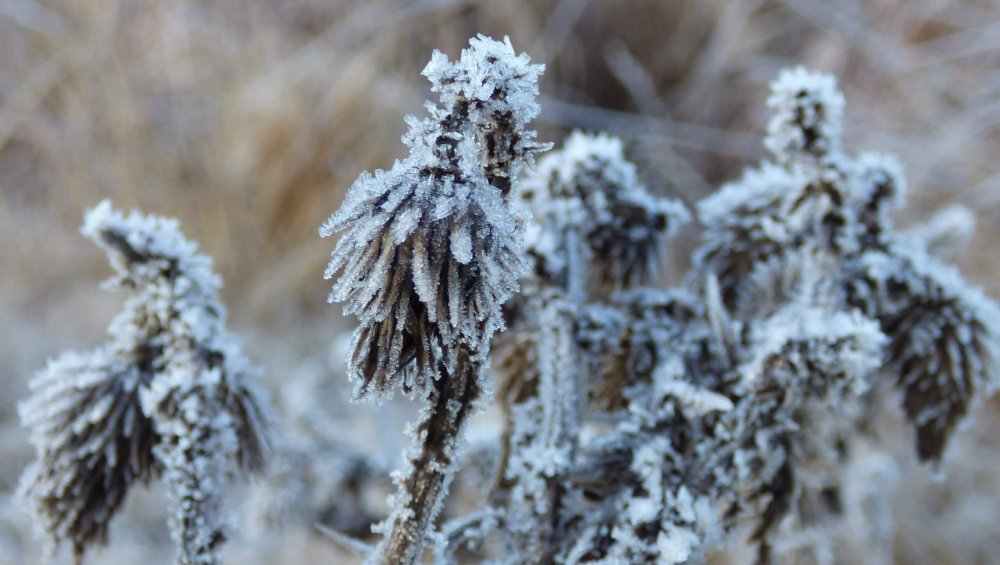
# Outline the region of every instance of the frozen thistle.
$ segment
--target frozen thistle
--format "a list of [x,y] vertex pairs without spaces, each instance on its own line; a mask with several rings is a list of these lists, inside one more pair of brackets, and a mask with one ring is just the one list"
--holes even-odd
[[38,457],[23,478],[22,491],[54,544],[67,539],[77,559],[95,542],[106,542],[109,522],[124,500],[132,484],[163,475],[168,483],[172,504],[169,520],[171,533],[178,547],[178,564],[218,564],[225,531],[220,509],[223,485],[240,469],[253,473],[263,467],[267,416],[263,400],[247,380],[253,372],[235,340],[225,329],[225,311],[218,298],[219,278],[211,272],[211,260],[181,235],[176,220],[132,212],[126,216],[105,201],[87,213],[82,232],[105,250],[116,273],[107,283],[108,288],[130,293],[123,312],[111,323],[109,343],[87,354],[67,353],[53,361],[31,382],[32,396],[21,405],[22,420],[31,430]]
[[324,237],[343,231],[325,275],[335,280],[329,300],[346,303],[344,313],[357,315],[362,323],[355,336],[350,373],[358,382],[358,397],[382,397],[398,390],[426,395],[443,370],[453,374],[458,369],[455,345],[463,342],[471,352],[479,352],[502,323],[500,307],[514,292],[524,267],[520,227],[506,200],[518,170],[545,146],[534,141],[535,134],[524,126],[537,115],[537,80],[544,67],[529,64],[527,55],[516,56],[510,44],[481,37],[472,39],[459,61],[451,62],[438,51],[423,71],[441,97],[441,106],[428,103],[430,118],[408,118],[409,130],[404,137],[411,154],[387,172],[364,173],[350,189],[343,205],[320,229]]
[[525,267],[519,219],[507,203],[520,169],[548,145],[535,142],[535,133],[525,128],[540,110],[535,100],[542,65],[530,65],[528,55],[516,55],[511,45],[481,36],[472,39],[457,62],[436,51],[423,73],[440,97],[440,104],[427,103],[429,118],[407,118],[409,130],[403,138],[411,154],[387,172],[365,173],[352,186],[342,207],[321,227],[323,237],[342,232],[325,275],[334,280],[330,301],[345,302],[345,313],[359,317],[349,368],[358,397],[379,399],[401,390],[426,402],[420,419],[411,430],[416,443],[410,453],[389,518],[379,529],[386,535],[373,558],[381,562],[410,563],[418,559],[449,485],[462,432],[484,389],[482,375],[493,334],[504,327],[500,309],[518,287],[518,279]]

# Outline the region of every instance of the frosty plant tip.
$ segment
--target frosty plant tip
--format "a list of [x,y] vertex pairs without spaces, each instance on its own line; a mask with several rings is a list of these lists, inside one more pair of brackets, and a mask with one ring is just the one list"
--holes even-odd
[[224,485],[238,470],[256,472],[262,469],[267,443],[267,406],[248,380],[254,371],[242,354],[238,343],[225,329],[225,310],[217,297],[221,281],[211,270],[211,258],[197,253],[196,244],[182,237],[176,220],[132,212],[126,216],[104,201],[86,214],[82,233],[105,251],[116,274],[105,286],[128,294],[124,309],[111,323],[108,343],[90,352],[66,353],[50,362],[30,384],[32,395],[19,406],[23,423],[30,428],[38,459],[23,476],[22,492],[52,542],[69,541],[77,561],[91,544],[107,542],[109,525],[133,485],[163,476],[168,486],[171,503],[168,519],[172,537],[178,546],[177,564],[218,564],[226,530],[220,507]]
[[508,38],[503,43],[479,35],[455,62],[436,51],[423,72],[441,101],[427,104],[428,118],[407,117],[409,155],[390,170],[362,174],[351,187],[341,208],[321,227],[323,237],[342,232],[325,274],[334,280],[330,300],[345,303],[344,313],[356,315],[361,323],[355,333],[349,369],[358,397],[378,399],[401,390],[425,403],[420,419],[411,429],[414,441],[387,521],[378,527],[385,537],[373,555],[373,561],[407,564],[419,559],[451,480],[463,431],[485,387],[484,376],[492,336],[504,327],[501,308],[518,288],[518,280],[525,267],[521,226],[509,202],[520,169],[544,148],[526,126],[538,114],[537,81],[544,67],[530,64],[528,55],[515,53]]

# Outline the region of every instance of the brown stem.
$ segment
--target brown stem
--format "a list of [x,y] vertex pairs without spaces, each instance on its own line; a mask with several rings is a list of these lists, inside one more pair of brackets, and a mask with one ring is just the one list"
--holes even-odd
[[419,560],[426,539],[446,495],[457,461],[457,444],[474,409],[474,404],[481,394],[479,379],[480,363],[465,344],[460,344],[458,355],[458,368],[454,374],[444,374],[434,383],[430,396],[430,406],[414,430],[416,441],[422,441],[417,452],[411,454],[408,474],[399,486],[399,502],[389,519],[389,527],[373,558],[375,564],[410,565]]

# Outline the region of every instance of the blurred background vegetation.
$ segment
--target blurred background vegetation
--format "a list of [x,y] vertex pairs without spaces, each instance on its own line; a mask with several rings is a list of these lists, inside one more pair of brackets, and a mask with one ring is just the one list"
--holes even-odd
[[[1000,171],[1000,3],[996,0],[747,0],[621,0],[367,0],[1,0],[0,5],[0,445],[6,449],[0,461],[0,564],[37,560],[38,550],[9,495],[31,453],[16,417],[16,401],[25,396],[25,382],[49,355],[97,344],[121,299],[96,289],[109,272],[102,255],[76,234],[83,210],[110,196],[117,206],[174,216],[216,261],[235,332],[244,336],[273,390],[305,359],[326,355],[340,310],[325,306],[327,286],[320,276],[332,244],[317,237],[317,229],[361,171],[389,167],[402,154],[403,114],[421,114],[429,86],[419,74],[435,47],[454,57],[475,33],[511,37],[514,47],[548,66],[542,81],[541,139],[558,141],[572,128],[604,130],[621,135],[650,185],[692,203],[761,158],[767,82],[783,67],[800,64],[836,74],[847,99],[845,144],[851,151],[880,150],[900,155],[911,187],[903,225],[956,202],[972,209],[979,225],[971,245],[958,259],[964,272],[993,296],[1000,296]],[[1000,442],[991,431],[1000,420],[995,398],[955,447],[947,483],[936,484],[926,468],[903,468],[909,479],[895,510],[901,525],[895,558],[901,562],[1000,563]],[[112,549],[91,562],[122,562],[135,555]],[[299,562],[292,549],[260,562]],[[150,510],[153,528],[161,517]]]

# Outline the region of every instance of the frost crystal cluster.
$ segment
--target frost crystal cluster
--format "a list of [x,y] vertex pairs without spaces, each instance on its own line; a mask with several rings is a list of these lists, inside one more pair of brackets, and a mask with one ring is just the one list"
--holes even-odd
[[22,492],[53,543],[68,541],[78,561],[88,545],[107,542],[109,524],[133,484],[162,476],[168,486],[171,502],[169,526],[178,548],[178,564],[219,564],[221,547],[226,535],[220,508],[224,485],[239,469],[250,472],[261,470],[266,447],[267,406],[248,380],[254,371],[225,327],[225,312],[217,293],[222,281],[211,271],[211,259],[196,252],[196,244],[183,238],[176,220],[133,213],[126,216],[105,201],[86,214],[82,233],[104,249],[116,274],[105,286],[129,294],[124,309],[109,327],[109,342],[87,353],[67,353],[55,359],[31,382],[32,396],[20,405],[23,424],[30,428],[38,459],[23,476]]
[[519,171],[537,152],[546,148],[526,126],[538,113],[537,81],[544,67],[530,64],[527,54],[516,55],[510,43],[478,36],[455,62],[436,51],[423,72],[440,98],[440,104],[427,103],[428,118],[407,118],[409,129],[402,139],[410,148],[409,156],[389,170],[360,176],[351,187],[341,208],[321,227],[323,237],[342,232],[325,275],[334,279],[330,300],[345,303],[344,313],[359,317],[348,369],[359,397],[380,399],[400,390],[424,402],[422,414],[410,431],[415,441],[400,478],[391,516],[378,529],[386,535],[371,559],[379,562],[412,563],[420,556],[451,479],[463,430],[484,390],[483,371],[487,363],[492,335],[504,327],[501,306],[515,293],[525,263],[519,219],[508,203]]
[[[510,191],[511,203],[525,216],[523,253],[504,264],[526,266],[517,295],[495,292],[489,310],[455,310],[448,290],[457,271],[467,299],[476,301],[494,271],[479,264],[486,251],[520,250],[515,221],[500,248],[492,237],[475,237],[469,254],[461,197],[447,205],[415,196],[423,185],[431,196],[453,189],[483,169],[483,145],[457,150],[469,135],[427,149],[415,142],[412,156],[389,173],[361,177],[329,230],[346,230],[330,269],[338,278],[333,295],[362,319],[351,367],[363,394],[433,389],[417,438],[455,437],[453,415],[441,417],[436,399],[467,355],[480,371],[484,348],[490,344],[503,423],[494,478],[479,509],[446,522],[433,537],[437,563],[498,559],[505,563],[676,563],[704,561],[707,550],[738,534],[755,541],[761,563],[791,551],[799,559],[818,560],[830,555],[822,533],[840,520],[864,517],[863,500],[843,482],[862,442],[867,450],[879,441],[864,424],[899,401],[915,431],[917,456],[937,462],[962,415],[996,385],[999,308],[941,260],[968,238],[967,213],[951,211],[908,233],[894,229],[890,211],[903,203],[905,184],[898,161],[879,154],[850,155],[841,148],[841,121],[845,103],[832,77],[799,68],[783,72],[773,83],[765,144],[773,156],[696,206],[703,237],[683,284],[668,288],[660,279],[665,239],[691,217],[682,203],[643,185],[617,138],[575,132]],[[409,481],[399,496],[391,523],[421,521],[420,537],[441,503]],[[449,414],[464,414],[476,395],[450,397]],[[499,224],[477,218],[468,232],[495,234]],[[502,304],[506,327],[491,344],[487,336],[504,327],[496,316]],[[453,167],[441,156],[475,155]],[[506,197],[508,187],[491,182],[481,185]],[[425,452],[410,454],[412,477]]]

